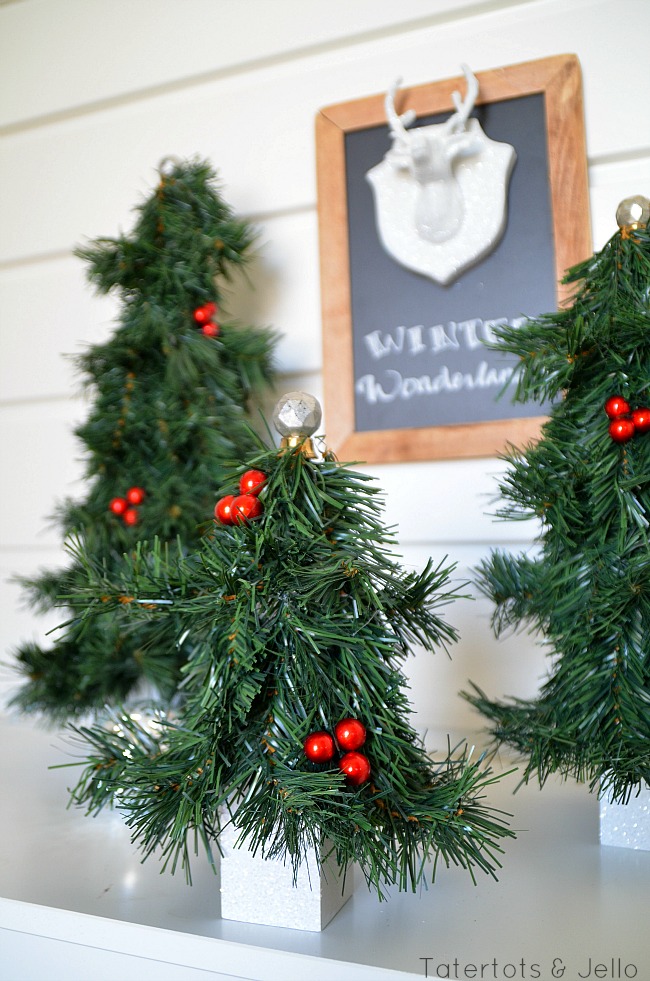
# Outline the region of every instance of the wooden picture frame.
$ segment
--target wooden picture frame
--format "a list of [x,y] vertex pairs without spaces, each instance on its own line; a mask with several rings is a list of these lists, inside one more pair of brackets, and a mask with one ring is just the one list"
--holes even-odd
[[[341,459],[368,463],[442,459],[499,455],[508,444],[520,444],[536,437],[544,418],[536,406],[533,415],[523,416],[520,406],[503,405],[503,418],[486,419],[480,416],[454,424],[420,424],[416,404],[406,425],[357,428],[355,421],[355,332],[362,317],[353,311],[353,266],[355,261],[380,308],[388,299],[393,305],[422,287],[423,276],[405,269],[395,274],[403,277],[382,300],[385,277],[378,270],[375,282],[363,263],[363,253],[373,254],[369,217],[359,209],[369,207],[365,195],[371,195],[358,175],[351,174],[353,150],[362,161],[370,140],[381,139],[389,146],[384,93],[323,108],[316,118],[316,137],[324,370],[324,403],[328,445]],[[547,226],[550,243],[548,305],[537,310],[526,307],[534,302],[531,289],[511,300],[521,308],[512,315],[535,316],[556,308],[564,298],[560,281],[568,268],[591,254],[587,167],[580,68],[576,55],[561,55],[475,74],[480,86],[473,113],[490,112],[509,122],[511,112],[537,113],[534,138],[546,156],[538,171],[546,169],[543,214],[513,212],[511,199],[505,240],[515,226],[519,229],[501,291],[505,295],[513,284],[536,280],[537,270],[530,267],[536,260],[529,255],[529,242],[543,224]],[[400,90],[399,113],[412,108],[420,125],[422,118],[453,112],[452,93],[466,89],[463,76]],[[428,282],[425,289],[443,290],[430,299],[427,292],[417,324],[435,322],[436,296],[447,303],[463,296],[465,273],[450,290]],[[485,278],[476,286],[482,289],[491,273],[492,255],[476,264],[473,275]],[[527,151],[527,146],[515,146],[518,158],[511,179],[511,194],[515,179],[529,179],[516,172]],[[393,259],[374,253],[377,270]],[[400,323],[401,310],[395,305],[393,322]],[[496,246],[493,264],[501,262]],[[365,230],[356,228],[361,214]]]

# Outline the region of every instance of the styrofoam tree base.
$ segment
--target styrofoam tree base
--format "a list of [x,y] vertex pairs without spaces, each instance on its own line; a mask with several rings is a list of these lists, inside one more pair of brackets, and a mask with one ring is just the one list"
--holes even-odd
[[[221,862],[221,915],[223,919],[312,931],[322,931],[351,896],[353,891],[353,868],[348,868],[344,879],[339,869],[329,860],[321,867],[313,850],[299,869],[295,885],[291,861],[284,863],[277,859],[266,859],[249,851],[246,847],[234,847],[240,832],[231,824],[222,829],[220,839],[223,855]],[[325,847],[322,854],[328,854]]]
[[632,795],[627,803],[612,803],[604,798],[600,800],[600,843],[604,845],[643,850],[650,850],[650,788],[645,784],[638,796]]

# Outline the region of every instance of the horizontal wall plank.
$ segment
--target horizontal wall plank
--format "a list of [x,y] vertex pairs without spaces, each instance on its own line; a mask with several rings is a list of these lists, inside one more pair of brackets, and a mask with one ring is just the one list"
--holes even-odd
[[0,411],[0,472],[3,476],[2,498],[4,506],[0,510],[0,541],[4,546],[25,545],[32,547],[48,547],[60,542],[60,534],[49,523],[56,504],[64,495],[79,496],[83,493],[83,469],[80,459],[80,445],[73,435],[73,428],[85,418],[87,409],[79,398],[59,402],[37,403],[3,407]]
[[527,544],[538,533],[536,521],[502,521],[494,518],[497,502],[499,476],[504,473],[504,466],[499,460],[481,459],[404,463],[399,465],[385,464],[363,465],[356,468],[375,477],[385,499],[385,520],[388,526],[395,527],[400,541],[409,545],[419,542],[447,544],[456,542],[487,543],[506,541]]
[[475,16],[469,33],[463,20],[324,52],[169,93],[5,137],[0,148],[0,171],[11,178],[0,183],[0,220],[5,231],[0,248],[0,262],[67,249],[83,234],[94,237],[129,225],[134,196],[150,187],[155,166],[167,154],[207,156],[220,171],[227,198],[239,213],[260,217],[290,209],[313,207],[315,200],[314,119],[319,107],[386,89],[397,75],[404,74],[409,85],[457,74],[463,60],[480,70],[557,53],[560,21],[562,50],[577,52],[583,68],[589,156],[649,152],[650,119],[638,111],[637,93],[647,90],[648,66],[644,58],[625,59],[625,71],[612,74],[612,57],[627,50],[631,31],[640,36],[650,28],[650,6],[630,0],[546,0]]
[[[492,603],[479,593],[473,581],[475,568],[490,550],[482,544],[466,542],[451,542],[444,553],[434,545],[408,544],[402,550],[402,566],[422,569],[430,555],[436,563],[446,558],[459,564],[450,578],[449,588],[462,596],[441,611],[444,619],[458,631],[459,641],[449,647],[449,656],[440,649],[433,655],[418,647],[405,663],[405,673],[411,685],[410,697],[414,710],[414,722],[421,729],[438,727],[468,734],[485,727],[486,723],[457,693],[468,689],[470,679],[496,698],[511,695],[527,698],[535,694],[546,671],[545,650],[536,637],[524,631],[496,638],[491,627]],[[497,541],[494,546],[516,552],[520,549]]]
[[619,203],[625,198],[639,194],[650,197],[650,154],[633,159],[607,163],[590,169],[590,200],[594,249],[600,249],[617,230],[616,211]]
[[226,297],[228,313],[243,323],[272,326],[280,334],[276,352],[277,365],[282,373],[307,373],[320,370],[322,366],[317,217],[315,209],[299,213],[269,217],[260,223],[258,244],[251,261],[240,274],[236,271]]
[[71,256],[57,256],[49,260],[0,269],[0,322],[10,328],[0,331],[0,397],[2,401],[68,396],[78,387],[80,382],[72,358],[91,344],[101,342],[109,336],[118,307],[113,297],[97,296],[85,279],[85,268],[79,260]]
[[[228,73],[259,62],[289,57],[294,53],[344,42],[366,34],[405,29],[483,7],[495,7],[492,0],[403,0],[398,4],[365,0],[309,0],[239,0],[235,3],[200,0],[104,0],[27,0],[0,9],[0,61],[7,81],[0,89],[0,127],[146,91],[212,75]],[[45,87],[34,84],[46,65],[57,64]]]
[[[448,609],[445,617],[459,632],[460,640],[449,649],[449,656],[442,651],[431,654],[419,648],[406,660],[404,670],[410,684],[409,697],[414,710],[413,721],[419,729],[435,728],[470,735],[487,727],[487,721],[459,696],[459,692],[470,689],[470,681],[478,685],[489,695],[498,699],[510,696],[528,698],[535,695],[547,670],[543,649],[529,634],[515,634],[496,639],[490,628],[491,607],[485,599],[456,601]],[[431,747],[444,751],[444,746]]]
[[397,552],[401,564],[416,571],[422,569],[430,558],[437,564],[441,563],[446,567],[451,566],[455,567],[450,577],[456,591],[476,599],[480,595],[475,583],[477,566],[495,550],[519,554],[523,552],[532,557],[539,551],[539,547],[527,541],[516,541],[511,534],[511,523],[499,522],[495,529],[499,536],[490,542],[475,541],[468,537],[461,540],[437,541],[428,541],[423,538],[415,542],[399,541]]

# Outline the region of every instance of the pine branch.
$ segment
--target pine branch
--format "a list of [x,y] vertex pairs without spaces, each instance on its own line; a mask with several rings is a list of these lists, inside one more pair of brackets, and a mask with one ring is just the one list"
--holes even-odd
[[[183,700],[177,717],[164,723],[157,743],[126,717],[118,738],[97,726],[78,731],[93,749],[72,797],[92,813],[118,795],[134,840],[146,857],[157,851],[166,868],[188,867],[192,839],[218,848],[222,824],[233,819],[245,845],[267,857],[286,855],[297,869],[308,847],[328,841],[342,866],[359,861],[369,883],[384,897],[386,885],[415,889],[439,862],[495,874],[502,841],[511,836],[504,817],[482,802],[483,791],[494,779],[481,760],[473,763],[465,749],[434,764],[409,721],[410,708],[400,664],[415,640],[429,652],[454,640],[457,633],[442,619],[441,610],[456,597],[447,579],[451,568],[429,562],[421,574],[404,571],[391,555],[392,534],[382,526],[380,496],[369,478],[327,458],[317,463],[298,452],[265,450],[246,464],[265,472],[262,518],[247,524],[216,525],[193,555],[183,555],[155,542],[125,557],[126,576],[119,581],[77,549],[76,561],[85,562],[88,578],[82,614],[92,622],[105,603],[127,606],[131,617],[169,623],[190,648],[184,675]],[[346,716],[365,720],[372,779],[355,789],[335,763],[315,764],[305,757],[303,742],[313,730],[330,730]],[[223,490],[239,483],[242,467],[232,473]]]
[[611,437],[605,406],[613,395],[628,400],[630,411],[647,405],[650,386],[650,309],[647,301],[650,278],[650,236],[646,228],[617,232],[600,253],[570,271],[566,280],[577,285],[569,307],[514,329],[500,328],[497,346],[521,356],[517,397],[522,401],[563,394],[554,406],[538,442],[506,454],[507,472],[500,485],[501,505],[497,515],[506,520],[537,518],[540,526],[532,556],[493,552],[476,571],[478,586],[494,602],[493,627],[497,635],[507,629],[528,628],[544,641],[550,660],[548,676],[536,699],[493,701],[475,686],[464,696],[489,720],[495,741],[513,746],[526,760],[524,781],[536,774],[542,785],[552,772],[589,782],[591,789],[623,801],[648,781],[650,770],[650,607],[648,596],[650,561],[650,437],[642,430],[622,444]]

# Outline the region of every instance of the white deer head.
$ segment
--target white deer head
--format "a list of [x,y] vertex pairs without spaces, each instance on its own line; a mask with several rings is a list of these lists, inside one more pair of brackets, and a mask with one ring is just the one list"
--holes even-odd
[[394,106],[401,79],[395,82],[384,100],[392,145],[381,163],[371,169],[366,175],[374,190],[378,232],[385,249],[399,262],[444,284],[492,248],[505,228],[507,180],[516,156],[512,146],[488,140],[476,119],[469,119],[478,93],[478,80],[465,64],[462,69],[468,86],[465,99],[456,91],[451,96],[456,110],[444,123],[409,129],[416,117],[412,109],[400,115]]
[[473,108],[478,91],[478,81],[466,65],[462,67],[468,86],[464,102],[457,91],[451,95],[457,110],[445,123],[408,131],[407,127],[416,118],[411,110],[400,117],[395,108],[395,98],[402,79],[397,79],[384,100],[393,147],[388,157],[393,167],[406,169],[412,176],[418,188],[415,212],[415,223],[418,234],[426,240],[437,243],[446,241],[458,232],[464,215],[463,196],[454,172],[454,165],[457,159],[480,150],[480,144],[467,129],[467,120]]

